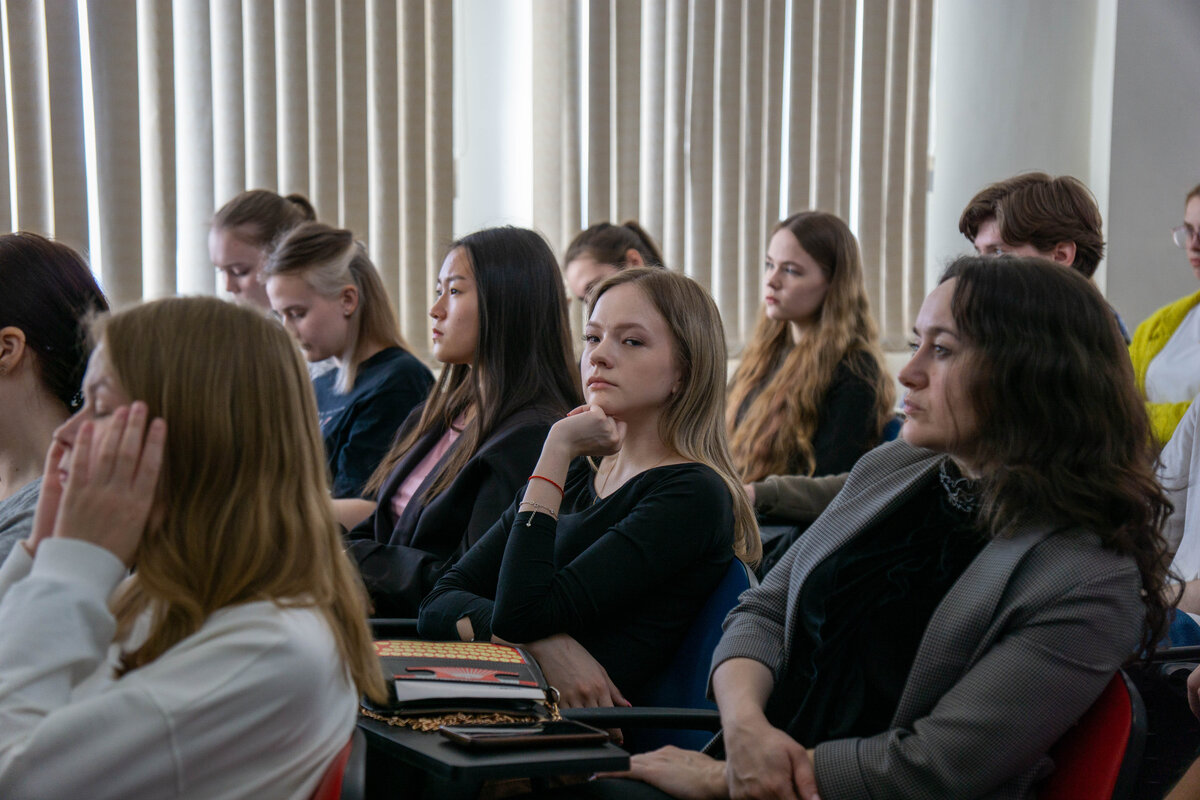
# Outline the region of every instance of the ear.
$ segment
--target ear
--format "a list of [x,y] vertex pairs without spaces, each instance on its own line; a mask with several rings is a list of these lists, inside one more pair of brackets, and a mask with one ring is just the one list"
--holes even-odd
[[1054,262],[1065,266],[1069,266],[1073,265],[1075,259],[1077,247],[1074,241],[1064,241],[1056,244],[1051,252],[1051,258]]
[[349,317],[357,310],[359,302],[358,288],[352,285],[347,285],[341,290],[340,299],[343,311],[345,317]]
[[0,328],[0,375],[14,373],[22,362],[26,348],[26,338],[23,330],[14,326]]
[[636,248],[628,248],[624,255],[624,259],[626,267],[642,267],[646,265],[641,253]]

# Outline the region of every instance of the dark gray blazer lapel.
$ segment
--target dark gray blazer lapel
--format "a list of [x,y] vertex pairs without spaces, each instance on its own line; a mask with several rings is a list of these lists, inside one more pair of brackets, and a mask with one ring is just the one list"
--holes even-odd
[[993,637],[984,635],[993,620],[1001,598],[1018,564],[1032,548],[1052,532],[1050,526],[1033,524],[1017,527],[1010,535],[990,541],[957,580],[935,610],[925,630],[893,719],[893,725],[907,727],[916,719],[926,715],[939,698],[945,695],[979,654],[991,646]]

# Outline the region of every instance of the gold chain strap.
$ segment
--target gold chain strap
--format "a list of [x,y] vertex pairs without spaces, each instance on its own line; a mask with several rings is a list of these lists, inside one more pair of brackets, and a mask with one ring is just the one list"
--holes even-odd
[[[425,732],[435,731],[442,725],[454,726],[471,725],[484,726],[511,723],[534,723],[545,720],[537,716],[510,714],[501,712],[473,713],[458,712],[449,714],[426,716],[413,716],[385,715],[360,706],[359,712],[364,716],[384,722],[392,727],[406,727]],[[557,703],[546,703],[551,721],[562,720]]]

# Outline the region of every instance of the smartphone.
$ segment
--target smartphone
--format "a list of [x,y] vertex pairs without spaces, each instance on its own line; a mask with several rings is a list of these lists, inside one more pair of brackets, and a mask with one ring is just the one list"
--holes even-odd
[[463,746],[475,748],[546,747],[603,743],[609,739],[608,734],[604,731],[579,722],[565,720],[537,723],[516,723],[485,726],[440,726],[439,731],[453,742]]

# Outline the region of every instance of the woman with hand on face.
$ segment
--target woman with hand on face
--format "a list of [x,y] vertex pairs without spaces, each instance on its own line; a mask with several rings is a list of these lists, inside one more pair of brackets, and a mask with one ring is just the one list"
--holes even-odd
[[438,275],[435,301],[431,309],[434,357],[445,365],[427,401],[410,414],[367,486],[379,502],[374,513],[349,533],[348,550],[359,566],[372,597],[376,617],[415,617],[420,603],[440,576],[495,523],[530,473],[551,424],[579,402],[578,378],[573,367],[565,297],[553,253],[538,233],[518,228],[493,228],[471,234],[452,244]]
[[1169,508],[1154,476],[1155,451],[1116,320],[1098,291],[1081,275],[1040,259],[968,257],[952,263],[917,315],[912,358],[898,376],[907,390],[902,440],[878,447],[859,460],[841,493],[758,586],[742,594],[714,655],[711,685],[721,712],[725,761],[669,748],[633,760],[631,775],[663,791],[616,782],[585,796],[749,798],[1029,798],[1053,766],[1045,754],[1090,706],[1130,654],[1161,637],[1166,616],[1164,543],[1158,533]]
[[380,277],[361,244],[355,241],[351,232],[309,221],[292,229],[278,242],[261,271],[272,306],[311,364],[332,358],[338,368],[314,378],[313,383],[339,522],[349,528],[367,518],[375,503],[360,499],[369,480],[409,412],[424,400],[433,381],[432,374],[407,348]]
[[354,730],[359,693],[383,700],[383,678],[365,620],[365,592],[345,554],[331,508],[308,374],[285,331],[259,313],[211,298],[171,298],[139,306],[102,321],[84,382],[84,405],[56,434],[48,455],[33,534],[0,567],[0,794],[7,798],[94,798],[177,797],[220,799],[273,797],[307,800]]
[[216,212],[211,222],[208,243],[210,257],[214,267],[224,275],[224,289],[237,301],[270,310],[270,301],[259,274],[275,242],[290,229],[304,222],[316,220],[315,209],[303,195],[291,194],[285,197],[269,190],[257,189],[242,192],[230,200]]
[[[1143,392],[1155,437],[1159,443],[1165,445],[1188,410],[1194,397],[1200,393],[1200,371],[1196,367],[1200,354],[1200,292],[1196,292],[1159,309],[1137,327],[1130,345],[1130,354],[1139,388]],[[1183,224],[1171,230],[1175,244],[1186,252],[1189,264],[1196,276],[1200,280],[1200,184],[1186,195]]]
[[723,424],[724,335],[717,307],[703,289],[684,276],[662,269],[629,269],[602,281],[591,297],[581,367],[586,403],[553,425],[523,493],[488,533],[445,575],[421,607],[420,633],[429,638],[476,640],[498,639],[526,644],[567,706],[608,706],[638,699],[638,689],[669,659],[688,626],[736,556],[750,562],[758,558],[757,526],[729,459]]
[[892,412],[894,390],[879,349],[876,326],[870,314],[857,241],[844,222],[832,214],[812,211],[797,213],[780,223],[769,242],[764,280],[764,309],[730,385],[727,418],[734,460],[747,484],[775,474],[829,475],[848,471],[860,456],[879,442],[882,429]]
[[7,555],[17,541],[29,536],[40,486],[45,451],[54,431],[80,405],[79,392],[90,347],[84,329],[86,316],[107,310],[107,302],[83,258],[67,246],[28,232],[0,235],[0,561]]
[[590,291],[604,279],[627,267],[662,266],[663,260],[658,247],[648,233],[636,221],[630,220],[620,225],[604,222],[593,225],[578,234],[571,242],[563,259],[565,280],[572,296],[581,302],[586,302]]

